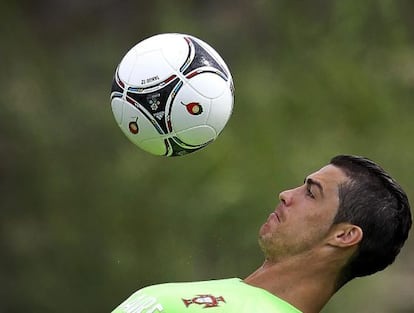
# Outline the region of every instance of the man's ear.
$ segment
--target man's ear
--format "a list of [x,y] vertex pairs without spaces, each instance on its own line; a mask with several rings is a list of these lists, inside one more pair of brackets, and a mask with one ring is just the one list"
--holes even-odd
[[340,223],[333,226],[332,235],[329,240],[328,243],[333,246],[341,247],[345,248],[346,247],[350,247],[358,244],[362,240],[363,236],[363,231],[359,226],[347,223]]

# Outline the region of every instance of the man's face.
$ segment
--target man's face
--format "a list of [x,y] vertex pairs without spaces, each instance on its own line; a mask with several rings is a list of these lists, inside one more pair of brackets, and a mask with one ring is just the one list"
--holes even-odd
[[307,176],[303,185],[296,188],[284,191],[279,196],[280,202],[275,211],[270,214],[267,220],[260,229],[259,234],[259,242],[264,252],[267,259],[271,261],[276,261],[287,256],[293,255],[308,251],[322,242],[327,236],[337,211],[339,203],[338,190],[339,185],[348,179],[342,170],[332,165],[327,165],[318,171]]

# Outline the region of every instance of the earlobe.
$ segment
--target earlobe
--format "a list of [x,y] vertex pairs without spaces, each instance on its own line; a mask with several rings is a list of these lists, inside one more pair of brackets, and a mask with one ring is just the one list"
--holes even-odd
[[356,245],[361,241],[363,237],[363,233],[362,229],[358,226],[350,224],[340,224],[335,230],[333,236],[330,241],[330,244],[335,246],[342,247],[348,247]]

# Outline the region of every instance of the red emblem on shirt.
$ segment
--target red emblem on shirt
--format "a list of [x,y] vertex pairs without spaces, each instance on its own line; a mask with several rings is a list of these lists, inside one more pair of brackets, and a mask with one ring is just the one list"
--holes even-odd
[[188,307],[192,304],[204,305],[203,308],[208,308],[215,307],[219,306],[219,302],[226,302],[222,296],[217,297],[210,295],[197,295],[197,296],[191,299],[182,299],[182,300],[186,306],[187,307]]

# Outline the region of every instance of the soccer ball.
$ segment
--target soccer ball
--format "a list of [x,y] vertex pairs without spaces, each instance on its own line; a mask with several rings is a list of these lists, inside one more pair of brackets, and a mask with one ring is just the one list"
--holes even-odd
[[111,105],[114,116],[123,133],[136,145],[151,154],[163,156],[181,156],[199,150],[215,140],[225,126],[231,115],[234,101],[234,88],[231,74],[226,64],[220,56],[211,46],[199,39],[189,35],[173,33],[154,35],[140,42],[127,52],[116,69],[111,92]]

